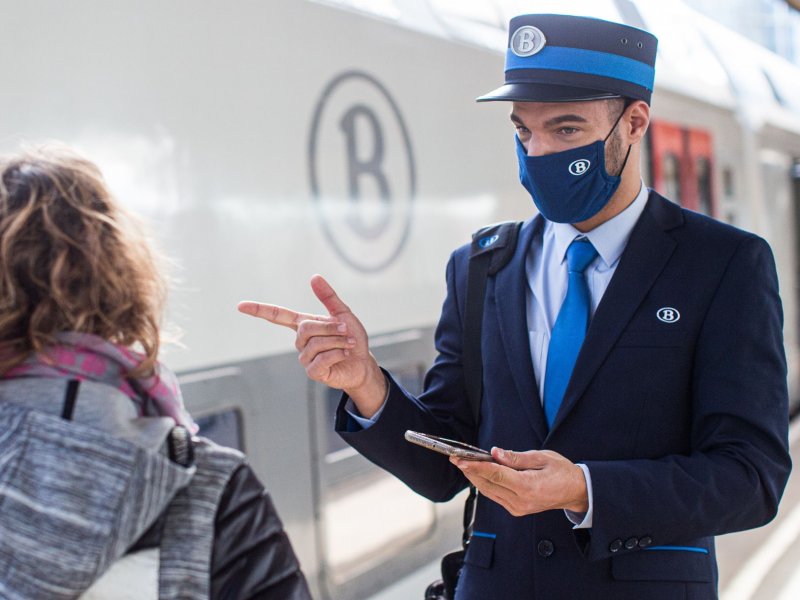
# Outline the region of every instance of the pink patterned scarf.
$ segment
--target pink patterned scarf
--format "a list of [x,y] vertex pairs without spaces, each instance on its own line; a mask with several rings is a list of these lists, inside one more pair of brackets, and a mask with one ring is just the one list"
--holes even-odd
[[131,398],[137,406],[140,416],[168,416],[194,433],[199,429],[185,408],[176,376],[163,364],[157,362],[155,375],[133,379],[125,375],[142,362],[142,355],[128,348],[110,343],[95,335],[71,332],[57,334],[58,345],[47,349],[44,357],[38,354],[32,355],[24,362],[8,371],[2,378],[35,377],[72,378],[103,383],[115,387]]

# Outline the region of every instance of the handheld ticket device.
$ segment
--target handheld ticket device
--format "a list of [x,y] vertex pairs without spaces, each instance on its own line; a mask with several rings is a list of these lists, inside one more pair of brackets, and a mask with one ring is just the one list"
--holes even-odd
[[489,452],[480,448],[461,442],[409,430],[405,432],[405,439],[410,442],[442,454],[453,456],[470,460],[483,461],[492,461],[494,460]]

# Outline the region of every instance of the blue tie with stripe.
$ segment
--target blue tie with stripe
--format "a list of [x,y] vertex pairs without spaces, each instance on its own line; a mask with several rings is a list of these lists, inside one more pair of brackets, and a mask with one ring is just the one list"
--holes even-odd
[[598,254],[589,240],[584,238],[571,243],[566,252],[569,276],[567,292],[556,319],[552,332],[549,344],[544,386],[544,409],[548,427],[552,427],[561,404],[579,352],[585,337],[590,315],[590,296],[584,272]]

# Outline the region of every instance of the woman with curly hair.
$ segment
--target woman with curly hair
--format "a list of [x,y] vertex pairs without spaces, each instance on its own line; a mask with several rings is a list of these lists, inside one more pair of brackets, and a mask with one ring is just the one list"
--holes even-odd
[[310,599],[305,580],[270,498],[240,453],[191,436],[198,430],[184,406],[176,377],[158,359],[167,286],[159,257],[136,220],[111,196],[97,166],[64,146],[34,148],[0,161],[0,598],[249,598]]

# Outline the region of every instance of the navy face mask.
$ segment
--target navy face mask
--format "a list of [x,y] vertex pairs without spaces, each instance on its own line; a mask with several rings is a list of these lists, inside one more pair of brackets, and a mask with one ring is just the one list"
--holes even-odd
[[[608,175],[605,166],[605,142],[614,130],[622,116],[621,114],[608,136],[589,145],[543,156],[529,157],[522,142],[515,135],[520,181],[532,197],[535,204],[542,215],[551,222],[564,223],[579,223],[593,217],[608,203],[620,184],[621,177]],[[630,145],[620,174],[625,167],[631,149]]]

